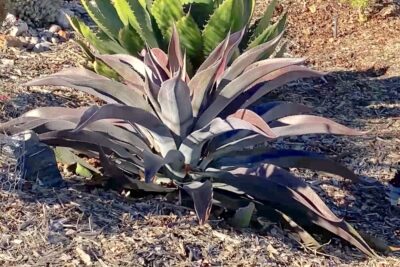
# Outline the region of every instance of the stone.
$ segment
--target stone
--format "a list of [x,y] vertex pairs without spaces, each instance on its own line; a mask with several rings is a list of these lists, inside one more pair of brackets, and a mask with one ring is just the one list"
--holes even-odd
[[8,13],[3,22],[3,24],[8,25],[13,25],[17,23],[17,17],[15,15]]
[[40,43],[36,44],[33,48],[33,51],[37,53],[48,51],[50,50],[50,43],[46,42],[42,42],[44,43]]
[[58,25],[54,24],[49,28],[49,32],[53,33],[54,34],[60,31],[61,29],[62,28]]
[[61,41],[56,37],[52,37],[51,39],[51,43],[56,44],[57,44]]
[[16,37],[21,36],[26,33],[28,32],[29,28],[27,23],[21,21],[19,24],[12,27],[11,27],[10,31],[10,35]]
[[1,152],[0,157],[6,163],[14,163],[17,171],[14,175],[18,175],[20,179],[37,183],[41,186],[50,187],[59,187],[65,184],[58,169],[54,152],[50,147],[45,144],[40,142],[38,137],[33,131],[26,131],[21,133],[10,136],[0,135]]
[[54,33],[48,30],[46,30],[42,31],[39,35],[41,37],[43,37],[47,39],[47,40],[51,39],[52,36],[53,38]]
[[70,33],[66,31],[62,30],[61,29],[58,33],[58,35],[62,41],[67,41],[70,37]]
[[75,13],[72,11],[68,9],[62,8],[64,9],[60,9],[59,13],[56,20],[57,24],[63,28],[64,29],[69,29],[70,27],[69,21],[67,16],[75,16]]

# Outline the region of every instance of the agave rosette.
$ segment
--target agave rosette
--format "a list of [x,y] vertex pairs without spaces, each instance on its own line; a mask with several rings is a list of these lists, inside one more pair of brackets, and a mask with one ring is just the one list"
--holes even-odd
[[315,134],[360,135],[359,131],[348,128],[329,119],[312,115],[307,107],[292,103],[276,102],[256,103],[261,97],[291,81],[308,77],[318,77],[323,75],[302,65],[303,59],[279,58],[259,60],[271,55],[281,36],[251,49],[231,61],[233,53],[241,41],[244,31],[234,32],[217,46],[192,77],[186,73],[185,58],[177,31],[173,31],[167,54],[157,48],[149,48],[142,58],[119,54],[96,56],[119,74],[119,81],[109,79],[82,68],[75,68],[29,82],[27,86],[54,85],[73,88],[93,95],[105,101],[106,105],[74,109],[55,107],[39,108],[1,125],[0,129],[11,134],[25,130],[34,130],[43,142],[53,146],[69,147],[83,154],[100,158],[105,172],[113,178],[136,189],[159,192],[174,190],[159,183],[167,179],[177,187],[185,189],[192,197],[200,222],[205,222],[209,216],[212,203],[234,210],[254,201],[258,216],[287,215],[303,226],[316,225],[346,240],[368,255],[374,255],[373,251],[352,227],[332,212],[306,182],[290,173],[287,168],[303,168],[335,174],[357,182],[357,176],[346,168],[320,154],[295,150],[280,150],[271,147],[271,142],[278,138],[296,135]]

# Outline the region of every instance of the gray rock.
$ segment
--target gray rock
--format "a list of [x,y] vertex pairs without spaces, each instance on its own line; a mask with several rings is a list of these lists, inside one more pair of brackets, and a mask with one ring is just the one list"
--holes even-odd
[[58,25],[53,24],[49,29],[49,32],[54,33],[52,34],[59,32],[61,29],[62,28]]
[[48,42],[42,42],[44,43],[39,43],[34,46],[33,51],[37,53],[48,51],[50,50],[50,43]]
[[53,37],[54,33],[49,31],[50,30],[46,30],[42,31],[39,35],[39,36],[44,37],[47,39],[51,39],[49,38]]
[[38,31],[32,28],[30,28],[28,32],[28,36],[29,35],[33,37],[38,37],[39,35]]
[[75,16],[75,13],[72,11],[68,9],[61,9],[59,12],[59,13],[56,20],[57,24],[63,28],[63,29],[67,29],[70,28],[69,20],[68,20],[67,16]]
[[29,29],[27,23],[21,21],[19,24],[12,27],[11,27],[10,31],[10,35],[15,37],[20,36],[21,36],[26,33],[27,33]]
[[[7,165],[14,164],[17,171],[14,175],[21,176],[17,178],[27,181],[31,181],[37,183],[42,186],[51,187],[58,187],[64,184],[64,182],[58,169],[54,152],[50,147],[45,144],[40,142],[38,137],[33,131],[28,131],[10,136],[0,135],[1,154],[2,158],[8,159],[6,163]],[[14,159],[13,162],[9,159]]]

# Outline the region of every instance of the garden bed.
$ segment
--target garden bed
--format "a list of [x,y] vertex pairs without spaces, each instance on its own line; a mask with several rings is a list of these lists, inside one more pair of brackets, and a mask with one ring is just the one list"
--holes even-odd
[[[98,266],[338,266],[400,266],[399,253],[368,261],[356,250],[334,238],[325,245],[325,254],[317,253],[304,248],[278,226],[270,223],[262,232],[230,229],[224,222],[212,221],[207,226],[198,226],[194,212],[163,201],[160,197],[133,198],[85,185],[83,179],[65,173],[69,187],[58,190],[50,190],[37,187],[25,188],[22,193],[0,191],[0,265],[67,266],[91,265]],[[301,173],[336,214],[345,218],[359,230],[381,238],[393,245],[400,246],[400,212],[385,199],[385,188],[399,168],[400,158],[400,40],[400,16],[381,16],[382,7],[372,10],[368,21],[363,24],[357,21],[358,13],[335,1],[303,1],[287,0],[282,3],[289,10],[288,54],[307,58],[310,65],[319,70],[332,72],[322,80],[308,80],[293,83],[274,93],[274,97],[306,104],[320,114],[352,127],[370,131],[365,137],[347,138],[326,136],[292,139],[284,144],[299,149],[305,147],[309,150],[324,152],[373,182],[371,186],[359,186],[340,179],[310,172]],[[51,52],[33,53],[9,48],[0,54],[0,106],[2,122],[38,106],[56,105],[74,107],[96,103],[95,99],[71,90],[56,91],[51,94],[44,88],[25,89],[21,84],[41,75],[50,74],[83,61],[78,46],[71,41],[54,46]],[[332,25],[335,15],[338,19],[337,36],[333,36]]]

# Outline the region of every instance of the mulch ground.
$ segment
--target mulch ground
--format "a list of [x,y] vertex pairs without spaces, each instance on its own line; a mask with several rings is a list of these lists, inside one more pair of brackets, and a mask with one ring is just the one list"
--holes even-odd
[[[296,242],[278,225],[272,224],[262,232],[230,229],[223,221],[211,221],[209,225],[199,226],[192,211],[164,201],[159,195],[143,198],[124,197],[114,192],[88,187],[77,177],[69,177],[68,187],[57,190],[34,187],[18,193],[0,191],[0,266],[247,266],[400,266],[399,254],[385,255],[378,259],[366,260],[358,251],[335,239],[326,243],[325,256],[306,249]],[[338,215],[349,221],[359,230],[381,238],[393,245],[400,245],[400,211],[389,204],[385,197],[386,184],[400,168],[400,16],[383,17],[381,11],[387,4],[369,10],[368,21],[360,24],[357,12],[336,1],[308,1],[284,0],[280,8],[289,11],[288,55],[306,57],[313,68],[329,72],[324,80],[308,80],[291,83],[268,97],[303,103],[314,108],[315,112],[352,127],[370,131],[366,136],[354,138],[310,136],[290,139],[278,145],[324,152],[370,180],[372,185],[354,185],[341,179],[311,172],[299,172]],[[35,107],[50,105],[76,107],[95,103],[95,99],[71,90],[59,90],[51,93],[45,88],[25,88],[21,84],[39,76],[53,73],[67,67],[77,65],[82,61],[79,50],[73,41],[53,47],[53,51],[39,54],[10,49],[0,54],[0,120],[5,121]],[[337,23],[337,35],[333,35],[332,24]],[[257,8],[261,10],[265,7],[261,2]]]

